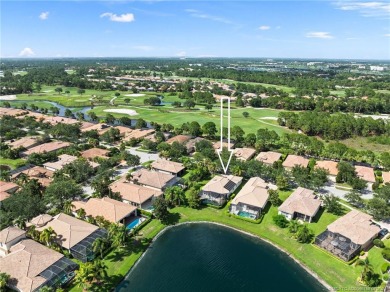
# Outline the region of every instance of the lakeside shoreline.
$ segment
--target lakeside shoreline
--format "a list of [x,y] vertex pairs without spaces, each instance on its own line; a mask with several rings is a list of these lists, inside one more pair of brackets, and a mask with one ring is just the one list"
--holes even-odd
[[116,286],[114,291],[117,291],[117,287],[125,280],[132,271],[139,263],[143,258],[148,251],[150,247],[150,245],[154,243],[159,237],[167,231],[171,229],[182,225],[197,224],[211,224],[228,228],[235,231],[261,240],[271,245],[288,256],[308,273],[313,277],[320,283],[329,291],[337,291],[333,287],[329,285],[326,281],[321,278],[313,271],[306,266],[297,259],[290,253],[271,241],[254,234],[231,226],[216,222],[208,221],[186,221],[188,222],[183,222],[172,225],[166,226],[155,235],[152,240],[148,247],[130,268],[123,278],[120,283]]

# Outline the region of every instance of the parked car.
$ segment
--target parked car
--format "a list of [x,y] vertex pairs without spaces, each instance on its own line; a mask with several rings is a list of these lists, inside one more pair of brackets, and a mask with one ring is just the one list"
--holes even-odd
[[385,228],[383,228],[379,233],[379,237],[382,238],[387,235],[389,231]]

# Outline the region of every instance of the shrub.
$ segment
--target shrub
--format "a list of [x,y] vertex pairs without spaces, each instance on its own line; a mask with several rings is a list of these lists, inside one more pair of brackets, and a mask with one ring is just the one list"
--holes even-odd
[[384,258],[385,259],[388,261],[390,261],[390,248],[384,248],[382,251],[382,255]]
[[361,250],[360,254],[362,257],[365,253],[365,251],[363,250]]
[[379,239],[375,239],[373,242],[375,246],[379,247],[380,248],[384,248],[385,246],[383,242],[384,241],[382,241]]
[[390,275],[387,273],[383,275],[383,280],[385,281],[389,281],[389,279]]
[[383,263],[381,267],[382,274],[384,274],[389,270],[390,264],[388,263]]
[[285,228],[289,225],[289,221],[284,217],[286,216],[280,215],[275,215],[277,216],[273,216],[273,220],[276,225],[281,228]]

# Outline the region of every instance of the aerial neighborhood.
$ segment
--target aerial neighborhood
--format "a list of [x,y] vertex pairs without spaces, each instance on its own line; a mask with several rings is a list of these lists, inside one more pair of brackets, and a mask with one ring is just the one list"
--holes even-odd
[[[223,224],[263,238],[284,250],[333,287],[353,285],[384,288],[389,280],[390,254],[390,154],[380,141],[389,141],[390,127],[388,120],[363,116],[364,110],[358,116],[330,109],[330,100],[341,104],[342,97],[328,91],[296,90],[292,96],[281,87],[271,87],[274,74],[268,71],[270,86],[254,85],[257,80],[245,70],[245,62],[232,65],[221,61],[195,70],[184,60],[175,60],[157,68],[159,63],[131,61],[126,69],[112,63],[97,64],[59,63],[57,71],[43,63],[38,69],[29,71],[25,74],[40,82],[27,80],[27,89],[13,87],[17,74],[5,79],[0,98],[1,169],[0,194],[0,281],[11,290],[25,291],[111,291],[125,276],[127,271],[149,246],[152,239],[167,226],[192,221],[206,221]],[[225,128],[221,130],[219,100],[225,96],[232,101],[230,137]],[[340,66],[340,87],[350,83],[359,88],[359,83],[349,75]],[[360,101],[365,106],[357,89],[353,98],[342,101],[347,109]],[[373,107],[390,95],[369,92]],[[378,149],[367,150],[352,142],[357,139],[362,143],[376,143]],[[253,83],[231,82],[241,70],[243,79]],[[227,79],[197,78],[196,72],[202,77],[212,76],[216,72]],[[390,113],[382,104],[375,112]],[[53,84],[46,80],[51,73],[57,79]],[[382,87],[386,77],[375,75]],[[281,73],[291,64],[285,60],[285,67],[279,67]],[[226,172],[221,164],[229,161]],[[343,274],[345,280],[337,279],[338,274]],[[320,106],[329,109],[316,112]],[[321,77],[319,84],[328,85]],[[371,76],[364,70],[361,76]]]

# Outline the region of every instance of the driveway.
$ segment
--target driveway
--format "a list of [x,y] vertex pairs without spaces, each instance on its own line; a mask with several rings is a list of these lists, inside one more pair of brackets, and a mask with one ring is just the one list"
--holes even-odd
[[159,154],[157,153],[148,153],[136,150],[140,147],[132,147],[130,148],[126,148],[126,150],[130,153],[134,155],[136,155],[140,157],[140,162],[141,164],[145,162],[153,160],[154,161],[158,159],[159,158]]

